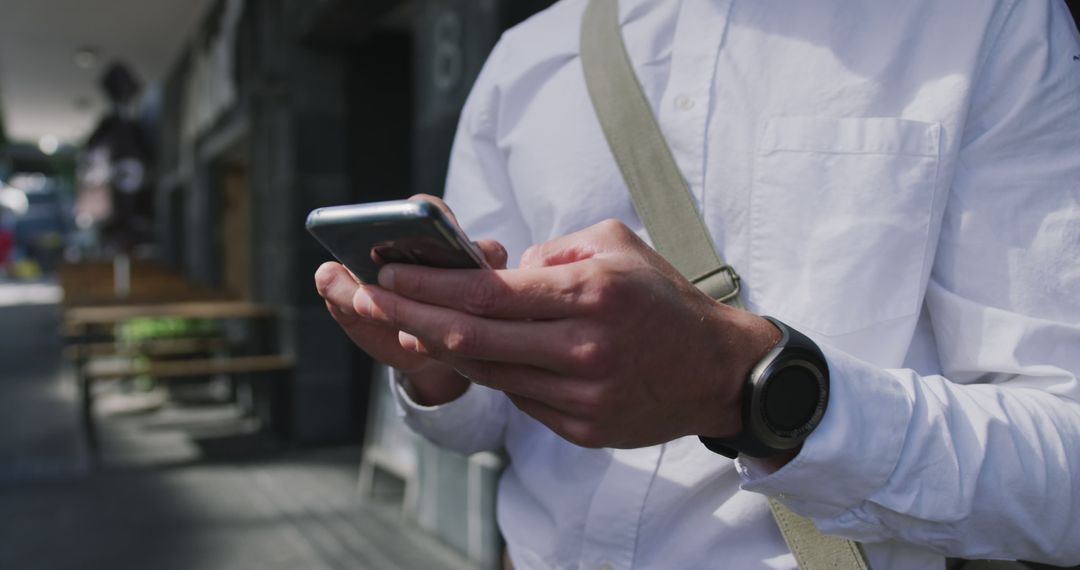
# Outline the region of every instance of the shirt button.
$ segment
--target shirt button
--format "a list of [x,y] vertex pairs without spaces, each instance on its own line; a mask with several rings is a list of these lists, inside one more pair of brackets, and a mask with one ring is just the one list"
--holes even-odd
[[602,562],[597,568],[597,570],[614,570],[613,566],[611,564],[607,562]]
[[679,94],[675,99],[675,103],[678,108],[682,110],[689,110],[693,108],[695,104],[695,102],[693,98],[685,94]]

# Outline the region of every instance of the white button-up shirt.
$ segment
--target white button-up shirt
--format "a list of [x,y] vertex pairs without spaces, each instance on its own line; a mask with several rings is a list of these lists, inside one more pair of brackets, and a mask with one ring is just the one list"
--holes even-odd
[[[863,541],[874,569],[942,567],[942,555],[1080,562],[1080,124],[1080,41],[1062,1],[913,0],[901,2],[674,0],[622,1],[620,19],[630,58],[721,255],[742,274],[748,309],[777,317],[816,339],[825,352],[833,379],[829,410],[796,459],[774,474],[709,452],[693,437],[633,450],[586,449],[570,444],[512,406],[503,394],[476,385],[452,403],[424,409],[397,391],[409,424],[434,441],[464,452],[505,447],[512,460],[501,481],[497,515],[516,568],[791,568],[795,564],[767,510],[765,495],[778,497],[826,531]],[[450,169],[446,196],[471,237],[500,239],[515,262],[526,247],[615,217],[645,235],[588,99],[577,49],[584,0],[566,0],[506,33],[490,57],[463,112]]]

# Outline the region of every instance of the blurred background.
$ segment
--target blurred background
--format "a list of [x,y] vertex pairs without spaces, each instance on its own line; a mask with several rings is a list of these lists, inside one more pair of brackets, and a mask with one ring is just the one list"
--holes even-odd
[[498,568],[503,554],[493,516],[494,485],[503,459],[493,453],[464,458],[417,441],[396,419],[382,370],[348,342],[328,316],[313,287],[312,273],[329,256],[303,229],[306,213],[315,207],[440,193],[460,106],[500,32],[552,3],[541,0],[0,0],[0,568]]
[[329,256],[302,228],[307,211],[320,206],[440,193],[460,106],[500,32],[552,3],[544,0],[0,0],[0,568],[201,568],[500,568],[503,549],[494,522],[494,487],[504,459],[495,453],[463,457],[418,441],[396,419],[383,370],[351,345],[331,321],[313,287],[312,273]]

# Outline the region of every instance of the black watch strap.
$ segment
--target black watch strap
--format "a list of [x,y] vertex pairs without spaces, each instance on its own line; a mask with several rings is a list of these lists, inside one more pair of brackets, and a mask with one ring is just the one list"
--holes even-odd
[[816,368],[820,374],[819,409],[815,414],[816,418],[809,429],[812,430],[823,415],[828,399],[828,372],[824,357],[816,343],[798,331],[771,317],[765,317],[784,334],[781,343],[762,359],[745,381],[742,400],[742,428],[737,435],[726,438],[714,438],[699,436],[700,441],[711,451],[732,459],[742,454],[758,458],[772,457],[798,447],[806,436],[796,439],[778,439],[767,434],[766,422],[759,421],[758,415],[763,413],[758,397],[764,397],[759,382],[764,381],[759,376],[769,376],[772,370],[783,369],[789,360],[820,363]]
[[734,437],[725,439],[712,438],[699,436],[700,441],[711,451],[731,459],[737,458],[740,453],[754,457],[762,458],[777,455],[778,451],[764,445],[757,439],[750,437],[743,431]]

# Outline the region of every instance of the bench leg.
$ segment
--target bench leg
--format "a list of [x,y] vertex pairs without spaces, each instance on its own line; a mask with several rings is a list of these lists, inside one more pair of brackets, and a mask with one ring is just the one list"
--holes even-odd
[[100,453],[99,440],[93,414],[93,398],[92,383],[85,372],[86,362],[81,359],[76,365],[76,372],[80,395],[80,412],[84,438],[87,449],[87,457],[88,467],[92,469],[97,467],[100,461]]
[[280,442],[286,441],[291,437],[289,405],[289,371],[269,371],[260,373],[260,377],[252,377],[249,382],[253,406],[253,415],[259,420],[260,430],[275,437]]
[[289,407],[291,400],[289,392],[289,371],[278,371],[271,373],[271,396],[270,400],[271,418],[273,434],[281,441],[287,441],[291,435],[291,416]]

